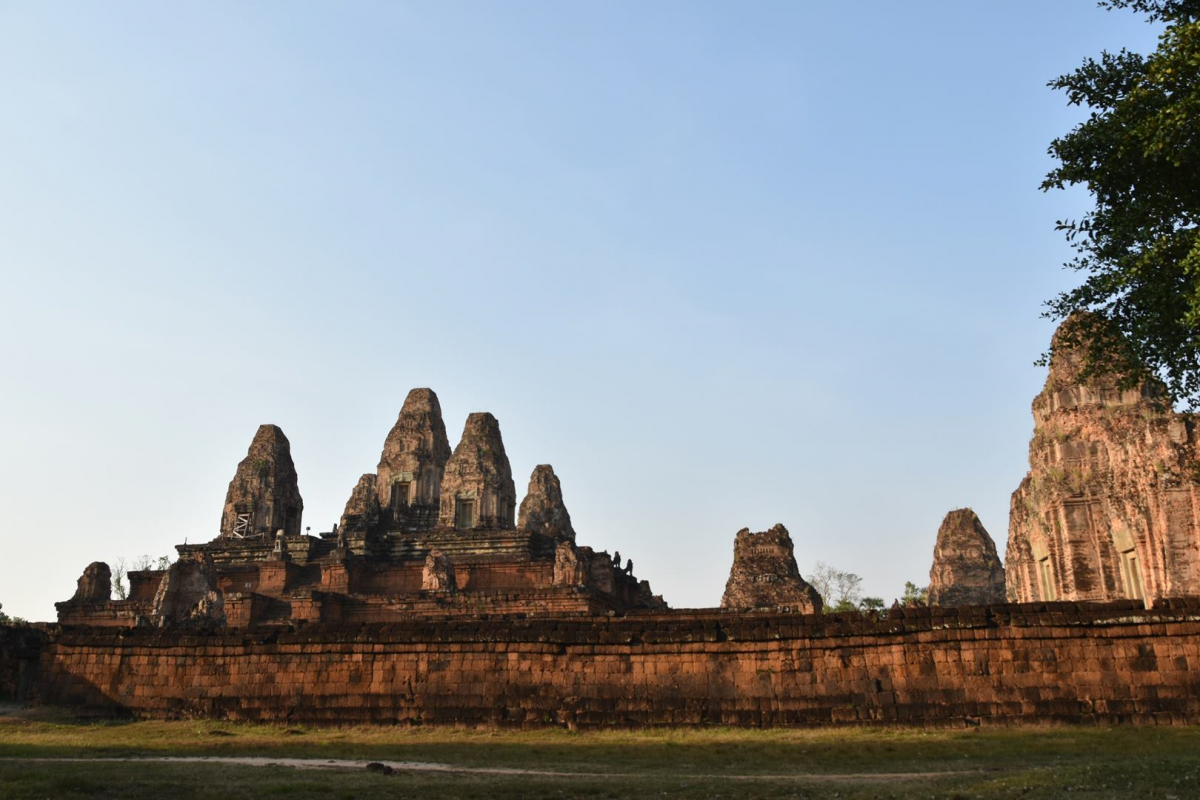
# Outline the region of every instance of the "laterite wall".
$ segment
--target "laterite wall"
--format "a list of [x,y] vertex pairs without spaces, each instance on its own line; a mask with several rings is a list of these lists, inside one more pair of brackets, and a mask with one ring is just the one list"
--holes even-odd
[[191,716],[312,723],[564,724],[574,726],[685,724],[777,725],[885,722],[940,725],[1056,721],[1165,723],[1200,722],[1200,601],[1173,601],[1170,607],[1147,612],[1128,604],[1034,604],[952,609],[907,609],[883,619],[845,615],[809,616],[686,611],[610,618],[477,619],[274,632],[234,630],[202,635],[147,630],[62,632],[41,651],[38,693],[44,702],[157,717]]
[[47,633],[39,628],[26,625],[0,625],[0,701],[7,702],[28,700],[32,692],[39,665],[39,655],[48,639]]

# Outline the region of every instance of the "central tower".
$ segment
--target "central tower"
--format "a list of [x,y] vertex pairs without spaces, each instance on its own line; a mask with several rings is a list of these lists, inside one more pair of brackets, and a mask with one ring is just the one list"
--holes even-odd
[[433,528],[438,521],[443,475],[451,453],[439,401],[434,391],[426,387],[409,391],[395,424],[386,438],[377,471],[376,487],[381,512],[388,528],[406,530],[425,530]]

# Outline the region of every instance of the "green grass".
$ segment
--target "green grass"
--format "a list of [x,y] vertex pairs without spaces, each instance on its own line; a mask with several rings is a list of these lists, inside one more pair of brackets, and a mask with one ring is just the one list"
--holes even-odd
[[[1060,727],[923,731],[910,729],[741,730],[718,728],[574,733],[555,729],[513,732],[395,727],[298,728],[199,721],[79,722],[58,711],[0,717],[0,798],[91,797],[171,798],[286,797],[290,798],[441,797],[799,797],[888,798],[1119,797],[1200,798],[1200,728]],[[531,769],[567,773],[598,773],[602,776],[514,776],[406,771],[381,776],[364,770],[316,771],[277,767],[131,762],[36,763],[31,758],[106,758],[162,756],[251,756],[430,762],[466,767]],[[954,772],[952,776],[879,781],[872,774]]]

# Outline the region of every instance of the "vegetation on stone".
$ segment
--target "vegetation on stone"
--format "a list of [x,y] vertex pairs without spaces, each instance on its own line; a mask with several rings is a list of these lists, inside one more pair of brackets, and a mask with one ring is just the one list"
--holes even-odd
[[2,604],[0,604],[0,625],[11,625],[18,626],[27,624],[26,620],[20,617],[10,616],[2,611]]
[[1084,274],[1084,283],[1049,300],[1047,315],[1064,321],[1081,310],[1095,313],[1078,319],[1049,350],[1051,356],[1059,346],[1074,347],[1085,340],[1093,344],[1084,364],[1088,375],[1115,374],[1129,388],[1150,375],[1161,377],[1172,399],[1200,404],[1200,135],[1200,4],[1192,0],[1107,0],[1100,5],[1139,12],[1166,25],[1157,49],[1147,56],[1122,50],[1086,59],[1078,69],[1051,82],[1051,86],[1064,92],[1070,104],[1090,108],[1089,118],[1052,143],[1048,152],[1059,162],[1041,185],[1045,190],[1084,185],[1094,198],[1094,207],[1080,219],[1057,222],[1077,254],[1067,266]]
[[921,587],[910,581],[906,581],[903,594],[897,601],[898,604],[905,605],[914,604],[919,605],[923,605],[927,602],[928,592],[928,587]]

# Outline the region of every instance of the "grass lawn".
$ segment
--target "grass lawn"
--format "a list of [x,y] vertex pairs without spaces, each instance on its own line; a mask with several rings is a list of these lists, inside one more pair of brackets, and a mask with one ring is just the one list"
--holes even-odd
[[[116,797],[184,799],[193,798],[287,797],[291,798],[442,797],[831,797],[854,798],[1081,797],[1200,798],[1200,728],[1058,727],[932,731],[897,729],[741,730],[718,728],[573,733],[555,729],[511,732],[396,727],[298,728],[199,721],[81,722],[62,712],[44,709],[0,715],[0,798]],[[291,758],[420,763],[380,775],[359,766],[349,769],[299,769],[291,767],[115,760],[166,756]],[[495,768],[532,771],[537,774],[473,772]],[[104,761],[33,761],[60,758]],[[433,771],[428,764],[444,765],[449,770]]]

